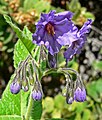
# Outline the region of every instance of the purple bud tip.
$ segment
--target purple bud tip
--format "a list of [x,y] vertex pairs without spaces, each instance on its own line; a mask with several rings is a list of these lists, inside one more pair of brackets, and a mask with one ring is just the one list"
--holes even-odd
[[10,89],[11,93],[16,94],[20,91],[21,87],[21,85],[17,82],[13,82],[12,84],[11,82]]
[[73,100],[74,101],[72,97],[70,97],[67,101],[68,104],[72,104]]
[[84,102],[86,99],[86,91],[83,87],[82,89],[78,87],[75,91],[74,94],[74,100],[78,102]]
[[32,98],[37,101],[37,100],[41,100],[42,99],[42,95],[41,91],[37,90],[39,91],[34,90],[32,93]]
[[22,90],[23,88],[24,92],[26,92],[30,89],[29,88],[28,86],[22,86]]

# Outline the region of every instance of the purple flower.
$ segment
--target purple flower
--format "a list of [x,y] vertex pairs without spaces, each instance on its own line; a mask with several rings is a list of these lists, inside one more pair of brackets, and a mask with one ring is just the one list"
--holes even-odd
[[84,24],[77,34],[78,37],[81,37],[90,32],[91,24],[92,24],[92,20],[90,19],[88,19],[87,22],[84,23]]
[[37,100],[41,100],[42,98],[42,94],[40,90],[34,90],[32,93],[32,98],[37,101]]
[[78,102],[84,102],[86,99],[86,91],[83,87],[82,89],[78,87],[75,91],[74,94],[74,100]]
[[[92,22],[93,21],[89,19],[86,23],[85,21],[85,23],[79,31],[77,30],[79,29],[75,28],[75,32],[73,32],[74,36],[73,37],[76,37],[77,35],[77,40],[75,41],[73,40],[73,42],[71,42],[71,46],[67,47],[69,48],[64,52],[64,57],[65,57],[67,62],[72,59],[75,54],[79,54],[80,53],[82,48],[85,43],[86,39],[86,34],[89,33],[91,26]],[[67,35],[66,33],[66,37],[67,39]],[[73,39],[74,39],[75,38],[71,38]]]
[[68,11],[59,13],[56,14],[55,11],[51,11],[47,14],[42,13],[41,15],[41,18],[40,19],[36,25],[36,31],[33,35],[33,43],[37,44],[38,45],[44,44],[50,53],[51,55],[55,55],[54,54],[59,52],[60,48],[64,45],[69,45],[69,47],[72,43],[72,42],[77,40],[77,36],[76,36],[75,32],[77,29],[74,25],[72,21],[71,20],[71,19],[73,15],[72,13]]
[[11,93],[16,94],[20,91],[21,87],[21,85],[17,82],[13,82],[12,84],[11,82],[10,89]]

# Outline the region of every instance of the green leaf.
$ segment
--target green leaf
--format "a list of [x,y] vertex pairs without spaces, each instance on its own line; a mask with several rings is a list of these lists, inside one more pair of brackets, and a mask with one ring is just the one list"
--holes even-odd
[[0,115],[0,120],[21,120],[23,119],[19,116],[15,115],[2,115],[1,117]]
[[81,120],[81,114],[79,113],[77,113],[75,119],[76,120]]
[[88,95],[92,97],[96,102],[101,102],[101,98],[98,96],[101,95],[102,89],[102,79],[98,79],[100,80],[94,81],[92,82],[87,85],[87,89]]
[[18,37],[19,38],[23,39],[22,32],[16,25],[12,23],[11,19],[8,15],[4,15],[4,17],[6,21],[12,28],[16,33]]
[[[63,118],[49,118],[51,119],[46,119],[49,120],[66,120]],[[57,117],[58,117],[58,116],[57,115]]]
[[31,116],[32,120],[40,120],[42,113],[42,101],[35,101],[34,100],[33,105],[31,113]]
[[54,109],[54,102],[53,98],[49,97],[46,97],[44,101],[43,102],[44,110],[45,108],[46,112],[51,113]]
[[94,91],[95,91],[97,95],[97,99],[96,97],[94,98],[97,102],[101,102],[101,98],[102,90],[102,79],[101,78],[95,82],[95,87]]
[[37,46],[34,52],[34,55],[33,56],[36,60],[37,61],[39,62],[40,56],[40,48],[41,47]]
[[24,116],[26,111],[27,100],[29,92],[26,93],[26,94],[22,91],[20,91],[20,93],[15,95],[10,92],[10,85],[14,77],[14,75],[12,75],[10,80],[2,96],[2,99],[0,101],[0,120],[2,119],[4,120],[8,119],[7,120],[11,119],[10,120],[18,119],[16,120],[21,120],[22,116]]
[[100,95],[102,92],[102,78],[101,78],[97,81],[96,88],[97,91]]
[[79,2],[79,0],[71,0],[71,1],[68,7],[70,8],[68,9],[74,12],[77,10],[78,10],[82,7],[81,6]]
[[91,13],[89,12],[85,12],[84,16],[88,19],[91,18],[89,19],[95,20],[95,16]]
[[77,102],[76,110],[76,114],[77,112],[78,114],[82,112],[87,106],[87,102],[79,103]]
[[24,3],[24,9],[26,10],[30,10],[28,9],[34,8],[34,4],[38,2],[40,0],[25,0]]
[[[49,12],[51,7],[49,2],[43,1],[45,0],[39,0],[41,1],[37,1],[35,5],[34,3],[34,7],[37,11],[37,12],[41,13],[42,12],[47,12],[45,13]],[[46,6],[46,7],[45,8],[45,6]]]
[[56,108],[62,110],[60,109],[64,109],[63,108],[66,103],[65,102],[65,98],[61,95],[60,94],[56,96],[55,95],[54,102]]
[[98,96],[96,90],[96,84],[97,83],[93,82],[87,85],[87,91],[89,96],[90,96],[95,100],[97,100]]
[[91,114],[90,110],[86,109],[85,109],[83,113],[83,115],[82,120],[89,120],[91,118]]
[[[51,7],[49,2],[47,2],[43,0],[25,0],[24,3],[24,9],[27,10],[32,9],[32,8],[36,10],[38,13],[45,12],[49,12]],[[35,3],[36,3],[36,4],[35,5]],[[45,6],[46,6],[46,7],[45,8]]]
[[[24,41],[23,43],[21,39],[19,39],[16,44],[15,46],[14,53],[14,65],[16,69],[18,65],[18,64],[21,60],[25,60],[28,55],[32,53],[31,52],[35,49],[36,45],[32,45],[34,44],[30,42],[32,41],[25,39],[25,41],[23,40]],[[27,35],[27,34],[26,33],[26,35]],[[26,37],[27,39],[27,36]],[[30,36],[29,37],[30,39]]]
[[77,71],[78,71],[79,64],[77,62],[73,62],[72,66],[70,67],[72,68]]
[[102,71],[102,61],[95,61],[94,63],[93,61],[93,66],[95,70],[97,70]]
[[12,23],[11,18],[9,16],[5,15],[4,18],[5,18],[7,23],[9,23],[12,28],[16,33],[19,39],[15,46],[14,55],[14,67],[17,68],[19,62],[22,60],[26,59],[26,58],[30,53],[31,55],[32,50],[35,50],[33,49],[37,46],[36,45],[32,43],[32,33],[28,30],[29,29],[25,26],[22,32],[16,25]]
[[[25,56],[25,58],[29,55],[27,54],[31,54],[32,50],[35,50],[33,49],[37,46],[36,45],[32,43],[32,34],[28,29],[27,27],[24,27],[23,33],[15,24],[13,24],[10,17],[6,15],[4,15],[4,17],[6,21],[12,28],[16,33],[18,37],[20,40],[19,39],[20,43],[18,43],[18,47],[16,44],[16,51],[18,48],[18,51],[16,52],[20,52],[15,54],[18,56],[16,57],[20,56],[16,54],[20,54],[18,53],[23,54],[23,56]],[[17,61],[15,55],[14,57],[14,61],[17,63],[14,63],[14,66],[17,67],[17,66],[20,61]],[[19,44],[20,46],[21,44],[21,50],[20,48]],[[26,50],[26,54],[23,53],[25,53],[24,50],[25,52]],[[22,50],[23,48],[23,51]]]
[[27,59],[26,58],[29,54],[29,53],[25,46],[20,39],[19,39],[16,44],[15,46],[14,53],[14,66],[16,69],[20,61]]
[[61,118],[61,110],[59,109],[54,109],[52,113],[52,117],[55,118]]

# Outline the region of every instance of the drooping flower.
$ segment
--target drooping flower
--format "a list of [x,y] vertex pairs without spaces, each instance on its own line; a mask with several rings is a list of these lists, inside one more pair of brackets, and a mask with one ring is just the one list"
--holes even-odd
[[82,88],[82,89],[78,87],[75,91],[74,94],[74,100],[78,102],[84,102],[86,99],[86,92],[85,88]]
[[40,90],[36,91],[38,90],[34,90],[32,93],[32,98],[37,101],[37,100],[41,100],[42,98],[42,94]]
[[37,100],[41,100],[43,96],[42,87],[40,81],[39,82],[38,77],[36,73],[36,79],[34,85],[34,87],[32,93],[32,98],[37,101]]
[[[85,23],[79,31],[77,31],[77,28],[75,32],[77,33],[75,33],[77,37],[77,40],[72,42],[71,46],[67,47],[69,48],[64,52],[64,57],[65,57],[67,62],[72,59],[75,54],[79,54],[81,51],[81,50],[85,43],[86,39],[86,34],[89,33],[91,26],[92,22],[93,21],[89,19],[86,23],[85,21]],[[66,37],[67,39],[67,34]]]
[[21,89],[21,85],[17,82],[12,82],[10,86],[10,89],[11,93],[15,94],[19,93],[20,89]]
[[[56,14],[55,11],[52,11],[47,14],[42,13],[40,19],[36,25],[36,31],[33,35],[33,43],[34,43],[38,45],[44,44],[50,53],[52,55],[53,55],[59,52],[60,48],[64,45],[69,45],[69,47],[72,43],[72,42],[77,40],[77,36],[76,36],[75,32],[77,28],[76,28],[71,20],[71,19],[73,15],[72,13],[68,11],[59,13]],[[67,33],[67,37],[66,39],[66,35]]]

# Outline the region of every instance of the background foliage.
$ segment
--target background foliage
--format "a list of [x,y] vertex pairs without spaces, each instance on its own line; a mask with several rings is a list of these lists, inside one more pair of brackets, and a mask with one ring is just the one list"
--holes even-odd
[[[14,70],[13,65],[13,58],[14,60],[14,67],[16,68],[19,62],[20,61],[25,59],[27,54],[33,50],[35,46],[30,46],[30,40],[26,47],[27,39],[31,40],[31,32],[34,32],[35,28],[34,24],[39,18],[41,12],[48,12],[54,9],[58,12],[62,11],[67,10],[74,12],[73,20],[80,28],[86,20],[88,18],[95,19],[85,47],[80,55],[75,57],[69,64],[69,67],[79,70],[85,83],[87,90],[87,101],[83,103],[77,103],[75,102],[71,105],[67,105],[64,98],[61,94],[61,89],[65,83],[64,76],[61,74],[53,74],[46,76],[42,79],[42,83],[45,96],[43,100],[43,106],[42,120],[46,118],[59,118],[71,120],[101,120],[102,118],[102,77],[101,79],[102,73],[102,35],[101,28],[102,30],[101,23],[102,21],[100,13],[101,13],[101,4],[102,4],[100,0],[87,1],[85,0],[81,1],[75,0],[68,1],[68,0],[27,0],[21,1],[23,0],[1,0],[0,3],[0,95],[3,90],[8,82],[10,77]],[[21,91],[18,95],[14,96],[10,93],[9,88],[10,81],[5,90],[2,96],[2,104],[0,100],[0,104],[0,115],[0,120],[4,119],[4,117],[8,120],[8,116],[13,118],[11,120],[15,119],[20,120],[23,115],[21,108],[26,110],[26,105],[21,105],[21,101],[26,100],[29,93],[25,94]],[[13,27],[14,31],[9,26],[4,19],[3,14],[10,15],[14,23],[21,28],[21,30],[11,25]],[[64,65],[63,60],[60,56],[60,58],[59,62]],[[41,103],[36,103],[37,107]],[[14,52],[14,59],[13,56],[13,50]],[[6,106],[9,104],[8,109]],[[15,44],[15,50],[13,49]],[[27,27],[24,28],[25,24]],[[17,37],[15,34],[16,31]],[[12,75],[11,81],[13,77]],[[31,119],[35,117],[33,116]],[[27,26],[29,29],[28,31]],[[18,41],[17,36],[19,39]],[[81,6],[84,5],[84,7]],[[16,101],[16,106],[15,104]]]

